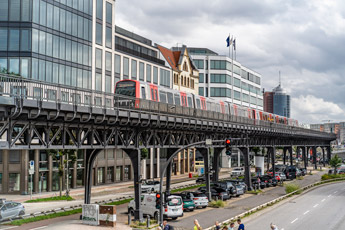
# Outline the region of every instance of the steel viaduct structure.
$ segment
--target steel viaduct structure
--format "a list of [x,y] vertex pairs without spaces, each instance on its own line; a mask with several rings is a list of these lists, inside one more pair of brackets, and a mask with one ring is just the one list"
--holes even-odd
[[[90,203],[91,191],[91,174],[94,161],[98,153],[102,150],[110,148],[118,148],[124,150],[132,161],[134,172],[134,182],[136,206],[135,217],[139,220],[142,216],[140,206],[141,185],[140,180],[141,148],[157,148],[168,149],[168,158],[172,158],[177,150],[187,146],[194,147],[204,156],[206,183],[209,192],[210,180],[210,168],[212,167],[215,173],[213,180],[218,180],[219,157],[225,146],[225,139],[231,138],[233,147],[238,148],[244,156],[245,168],[245,182],[251,187],[249,156],[250,147],[268,147],[273,166],[275,162],[275,147],[284,147],[284,164],[286,153],[290,152],[290,159],[292,165],[292,146],[296,146],[302,150],[304,160],[307,165],[306,153],[312,148],[315,153],[317,146],[327,150],[328,160],[330,156],[330,142],[335,139],[335,135],[312,130],[264,121],[255,120],[214,112],[197,110],[186,107],[182,107],[140,99],[134,99],[106,93],[39,82],[8,76],[0,75],[0,149],[86,149],[86,158],[85,203]],[[171,164],[161,164],[162,171],[166,171],[166,191],[170,191]],[[210,162],[209,147],[214,149],[213,161]],[[205,145],[206,138],[213,140],[211,145]],[[313,162],[316,168],[316,154],[313,154]]]

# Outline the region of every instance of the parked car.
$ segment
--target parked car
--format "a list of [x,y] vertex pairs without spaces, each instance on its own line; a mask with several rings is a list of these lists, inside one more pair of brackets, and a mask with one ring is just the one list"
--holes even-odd
[[266,183],[259,178],[261,177],[253,177],[252,180],[253,187],[255,184],[256,188],[260,189],[258,188],[262,189],[266,188]]
[[243,180],[226,180],[227,182],[231,182],[236,185],[241,185],[243,188],[245,193],[248,189],[248,188],[246,184]]
[[[183,202],[181,197],[179,196],[178,196],[171,195],[167,197],[166,203],[163,209],[163,216],[166,218],[171,218],[174,220],[178,218],[183,216]],[[141,202],[143,215],[148,215],[152,217],[157,220],[158,220],[159,214],[159,209],[156,208],[156,195],[157,194],[154,193],[150,194],[143,194],[142,197]],[[130,213],[134,216],[135,204],[135,200],[131,200],[129,204],[128,205],[128,213]]]
[[245,193],[244,188],[242,185],[238,184],[234,185],[236,186],[236,192],[237,190],[236,197],[240,197],[239,196],[244,194]]
[[159,191],[160,187],[160,182],[158,181],[143,181],[143,184],[141,185],[141,189],[143,193],[147,193]]
[[187,196],[187,198],[192,199],[194,203],[196,208],[206,208],[208,206],[208,202],[209,202],[208,198],[204,193],[200,192],[185,192],[185,193]]
[[173,194],[171,195],[180,196],[182,198],[183,204],[183,211],[194,211],[195,207],[195,205],[192,199],[188,198],[186,194],[184,193],[176,193],[178,194]]
[[266,187],[270,187],[273,186],[272,181],[272,177],[268,175],[262,175],[261,177],[260,175],[260,180],[264,182],[266,185]]
[[[205,183],[206,182],[206,178],[205,175],[203,175],[201,176],[196,179],[196,183]],[[214,179],[213,178],[213,175],[210,175],[210,180]]]
[[242,167],[236,167],[238,168],[233,168],[231,174],[232,178],[234,176],[240,176],[244,175],[244,168]]
[[286,175],[287,179],[291,179],[291,180],[296,178],[300,172],[297,168],[296,166],[287,166],[284,172]]
[[21,203],[10,201],[6,201],[5,199],[1,199],[0,202],[0,221],[2,221],[8,219],[13,218],[24,215],[25,213],[25,207]]
[[279,176],[281,180],[281,181],[285,181],[287,179],[285,173],[283,172],[277,172],[277,173]]
[[307,174],[307,169],[305,168],[299,168],[301,172],[302,176],[308,175]]
[[233,197],[237,195],[237,193],[235,183],[234,183],[230,181],[219,181],[221,182],[214,183],[214,185],[222,188],[226,190],[228,194],[228,195]]
[[[286,180],[286,177],[284,173],[282,172],[276,172],[275,174],[275,178],[277,181],[278,182]],[[273,172],[267,172],[268,175],[272,176],[273,174]]]
[[211,190],[211,195],[213,198],[217,198],[223,200],[227,200],[231,198],[231,197],[225,189],[218,187],[212,187]]

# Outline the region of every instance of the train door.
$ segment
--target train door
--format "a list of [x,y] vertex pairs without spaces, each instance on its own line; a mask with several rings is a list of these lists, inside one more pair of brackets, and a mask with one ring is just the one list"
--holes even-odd
[[184,107],[187,107],[187,98],[186,93],[182,92],[180,92],[181,98],[181,100],[182,104],[180,104]]
[[207,109],[206,106],[206,102],[204,97],[200,97],[201,104],[201,108],[202,110],[206,110]]
[[237,105],[233,105],[234,111],[234,115],[237,116],[238,116],[238,109]]
[[220,101],[219,104],[220,102],[220,112],[224,114],[225,114],[225,107],[224,102]]
[[151,83],[150,88],[150,92],[151,98],[149,98],[153,101],[155,101],[159,102],[158,93],[158,86],[152,85]]

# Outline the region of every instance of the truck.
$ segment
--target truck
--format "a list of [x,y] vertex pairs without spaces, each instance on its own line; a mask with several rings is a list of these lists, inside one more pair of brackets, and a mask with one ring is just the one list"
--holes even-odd
[[144,181],[142,185],[141,186],[141,190],[143,193],[147,193],[156,192],[160,190],[160,182],[158,181]]
[[[163,205],[163,217],[166,218],[171,218],[175,220],[179,217],[183,217],[183,202],[181,196],[169,195]],[[156,193],[151,193],[149,194],[143,194],[141,197],[141,207],[143,214],[143,215],[152,217],[157,220],[158,220],[159,216],[159,210],[156,206]],[[134,215],[135,205],[135,200],[131,200],[129,204],[128,205],[128,212],[132,215]]]

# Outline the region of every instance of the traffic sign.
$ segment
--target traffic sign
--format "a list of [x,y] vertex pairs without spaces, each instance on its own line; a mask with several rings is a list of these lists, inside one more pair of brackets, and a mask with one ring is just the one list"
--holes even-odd
[[29,168],[33,170],[34,170],[34,160],[30,160],[32,161],[29,161]]
[[33,175],[34,173],[34,169],[31,169],[30,167],[29,171],[29,175]]
[[208,145],[212,145],[212,139],[206,139],[205,144]]

